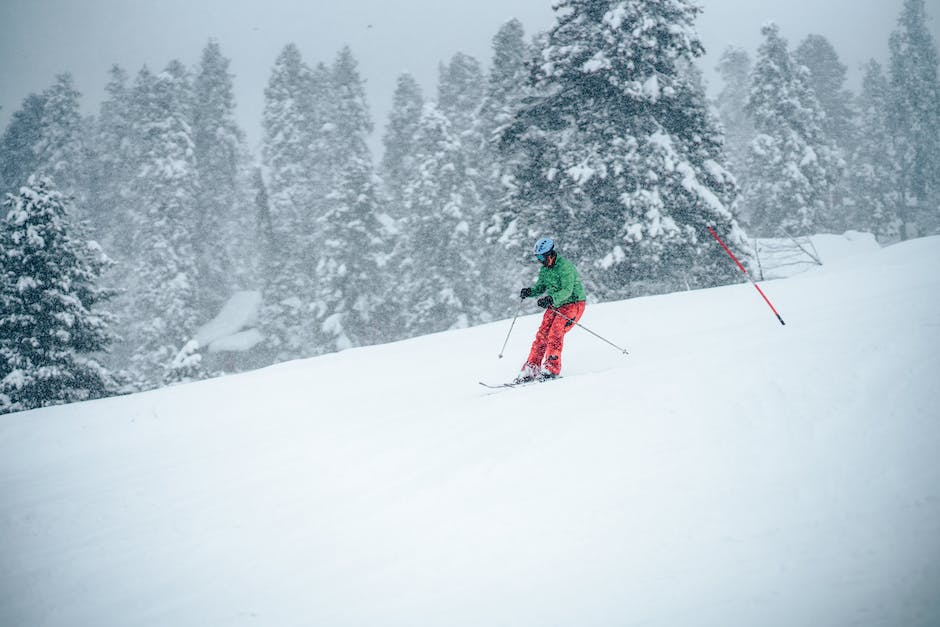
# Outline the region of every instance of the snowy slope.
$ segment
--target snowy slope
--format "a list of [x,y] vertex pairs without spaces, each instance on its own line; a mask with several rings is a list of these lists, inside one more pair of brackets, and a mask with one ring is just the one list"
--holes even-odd
[[940,625],[940,277],[940,237],[896,245],[762,285],[788,324],[781,327],[750,284],[589,307],[582,324],[631,350],[627,357],[578,328],[567,337],[565,380],[493,393],[475,382],[510,378],[520,365],[538,317],[519,319],[503,360],[496,358],[510,322],[289,363],[245,374],[127,397],[5,416],[0,423],[0,625],[9,626],[568,626]]

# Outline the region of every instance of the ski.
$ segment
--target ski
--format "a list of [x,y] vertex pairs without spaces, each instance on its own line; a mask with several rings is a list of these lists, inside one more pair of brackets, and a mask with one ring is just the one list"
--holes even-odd
[[539,380],[537,379],[534,380],[516,383],[512,382],[497,384],[491,384],[480,381],[479,384],[487,388],[492,389],[512,388],[521,387],[548,381],[558,380],[563,377],[559,376],[552,379]]

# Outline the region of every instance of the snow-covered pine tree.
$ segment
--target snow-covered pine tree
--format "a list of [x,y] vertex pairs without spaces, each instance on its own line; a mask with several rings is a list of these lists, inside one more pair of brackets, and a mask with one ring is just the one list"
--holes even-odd
[[[851,92],[844,88],[846,77],[846,68],[841,62],[831,43],[821,35],[811,34],[806,37],[795,50],[794,59],[809,70],[809,82],[822,110],[821,128],[828,141],[838,153],[838,158],[844,162],[855,147],[853,99]],[[834,183],[831,207],[821,226],[829,230],[840,232],[853,227],[850,206],[844,204],[849,194],[845,169]]]
[[260,290],[265,281],[262,275],[263,258],[269,240],[259,237],[258,226],[256,174],[259,164],[254,161],[255,157],[250,148],[243,143],[240,147],[239,165],[236,181],[236,187],[238,194],[234,199],[235,204],[232,212],[222,227],[222,231],[232,274],[228,279],[233,290]]
[[194,339],[188,341],[170,361],[164,374],[163,385],[169,385],[193,382],[213,376],[204,369],[199,343]]
[[424,103],[424,99],[420,85],[410,73],[403,73],[398,77],[383,141],[384,150],[380,166],[380,171],[390,208],[388,212],[394,219],[402,218],[402,199],[403,189],[414,168],[414,138],[419,124]]
[[42,94],[44,103],[38,142],[34,147],[37,163],[35,174],[52,177],[58,189],[82,201],[85,199],[87,186],[83,120],[80,113],[80,93],[75,89],[72,75],[65,73],[57,76],[54,84]]
[[244,136],[235,119],[235,101],[228,59],[223,56],[217,41],[210,41],[204,49],[194,84],[195,102],[193,118],[193,138],[198,180],[196,219],[192,235],[198,270],[197,287],[200,300],[200,313],[203,320],[211,319],[233,289],[235,268],[245,266],[238,260],[249,260],[255,255],[252,234],[242,232],[240,212],[251,206],[244,201],[247,194],[243,179]]
[[[485,186],[484,179],[485,160],[484,140],[481,134],[482,128],[478,120],[479,111],[484,97],[486,84],[482,68],[477,59],[464,53],[456,53],[447,64],[439,64],[439,78],[437,93],[437,110],[449,120],[449,131],[459,143],[464,154],[462,161],[463,175],[472,180],[467,182],[479,193]],[[474,233],[482,227],[482,223],[473,223],[470,228]],[[482,221],[482,216],[478,215],[478,220]]]
[[83,199],[86,194],[87,180],[85,165],[85,131],[80,113],[80,94],[74,87],[72,75],[65,73],[57,76],[54,84],[40,94],[27,96],[20,111],[15,113],[2,139],[3,157],[3,187],[9,192],[14,192],[32,176],[51,177],[58,188],[69,194]]
[[322,199],[322,189],[312,172],[312,146],[318,141],[314,134],[321,132],[324,125],[321,113],[315,111],[314,88],[326,78],[321,71],[317,80],[295,44],[288,44],[277,58],[266,88],[263,118],[263,160],[267,173],[267,186],[274,254],[265,263],[270,281],[265,284],[261,321],[269,348],[278,361],[316,354],[317,340],[314,305],[316,290],[313,274],[315,242],[314,212]]
[[823,112],[809,82],[809,70],[795,62],[776,24],[771,23],[761,29],[765,39],[758,52],[747,109],[753,120],[757,134],[750,146],[743,200],[751,217],[750,226],[760,235],[778,235],[781,228],[793,236],[816,233],[830,221],[834,185],[841,175],[844,163],[822,129]]
[[93,187],[94,191],[89,200],[94,207],[92,219],[97,224],[103,245],[118,259],[122,262],[131,256],[132,232],[128,202],[131,184],[138,166],[137,159],[132,91],[126,71],[114,64],[109,72],[110,79],[106,87],[107,98],[102,102],[96,126],[95,142],[97,146],[96,183]]
[[265,105],[263,119],[264,135],[262,148],[264,164],[269,172],[268,188],[271,195],[272,219],[282,233],[286,234],[308,225],[304,215],[314,197],[306,170],[312,129],[315,122],[311,102],[312,73],[309,67],[304,62],[296,45],[290,43],[282,51],[275,62],[265,93]]
[[700,8],[689,0],[563,0],[555,4],[556,22],[543,45],[530,80],[540,95],[529,99],[503,134],[503,143],[520,161],[515,174],[515,219],[507,224],[505,236],[521,254],[537,236],[552,235],[560,242],[563,252],[581,265],[580,270],[594,298],[610,299],[738,280],[705,228],[712,225],[735,246],[743,243],[732,209],[737,188],[726,168],[717,121],[709,114],[705,96],[679,71],[681,62],[691,63],[705,52],[693,26]]
[[252,171],[251,186],[253,191],[254,225],[252,231],[255,236],[259,253],[257,261],[257,269],[254,274],[262,286],[270,285],[273,280],[273,260],[276,255],[274,230],[267,188],[260,166],[255,166]]
[[475,128],[476,116],[484,95],[484,76],[479,61],[470,55],[457,52],[448,63],[439,63],[439,74],[437,98],[437,106],[440,112],[447,116],[453,133],[459,137]]
[[515,295],[510,287],[523,284],[530,269],[519,265],[507,249],[496,241],[502,232],[500,220],[504,213],[510,190],[506,182],[511,176],[513,165],[500,151],[500,138],[502,130],[513,121],[513,114],[530,91],[526,81],[528,74],[527,64],[533,54],[532,49],[526,42],[524,28],[519,20],[513,19],[503,24],[492,39],[492,62],[487,75],[483,99],[476,117],[477,128],[470,139],[480,143],[476,169],[479,175],[477,186],[481,201],[482,223],[479,228],[483,234],[477,265],[479,273],[494,285],[503,286],[505,290],[489,290],[479,296],[484,301],[484,309],[495,317],[511,315],[516,303]]
[[811,34],[804,38],[794,52],[794,59],[809,70],[809,78],[810,84],[824,114],[821,124],[823,131],[838,148],[847,154],[852,150],[855,140],[855,131],[853,126],[852,93],[845,88],[847,67],[841,62],[833,46],[826,37],[816,34]]
[[127,390],[144,388],[150,385],[139,372],[131,372],[131,359],[136,349],[136,339],[130,335],[132,319],[141,312],[134,308],[134,296],[139,288],[135,274],[136,267],[135,231],[139,223],[138,184],[137,180],[144,144],[141,134],[145,129],[139,122],[142,103],[151,96],[150,90],[154,77],[147,68],[143,68],[132,83],[122,67],[115,65],[110,70],[105,99],[101,105],[95,126],[95,143],[97,148],[96,171],[88,203],[91,222],[97,225],[97,235],[114,262],[105,275],[105,280],[120,289],[112,304],[120,339],[116,341],[111,354],[105,360],[110,367],[126,369],[128,375]]
[[486,78],[485,88],[477,117],[480,133],[485,143],[495,146],[500,139],[494,133],[511,122],[515,107],[523,94],[528,71],[527,65],[532,53],[525,41],[525,34],[522,22],[513,18],[502,25],[492,39],[492,62]]
[[54,188],[50,179],[34,178],[28,180],[17,195],[8,195],[4,203],[5,218],[0,226],[0,380],[0,413],[22,410],[101,397],[115,393],[117,386],[113,376],[92,355],[108,350],[113,338],[109,328],[111,315],[98,308],[114,293],[98,285],[98,280],[108,261],[99,246],[82,238],[82,226],[70,221],[71,202]]
[[382,321],[375,319],[376,309],[381,304],[380,289],[384,283],[379,271],[385,240],[377,214],[379,186],[367,141],[373,127],[357,62],[349,48],[345,46],[338,54],[332,68],[331,90],[333,99],[328,121],[332,145],[328,147],[333,175],[331,190],[317,215],[316,266],[309,269],[317,283],[317,321],[321,335],[320,351],[332,351],[373,343],[381,338],[378,332]]
[[891,90],[889,129],[894,138],[901,175],[899,186],[903,201],[899,218],[904,222],[900,236],[904,238],[940,231],[940,83],[937,50],[927,25],[928,18],[924,0],[905,0],[898,24],[889,41],[890,53],[889,79]]
[[328,121],[332,135],[333,144],[329,148],[336,162],[335,169],[343,169],[345,159],[358,159],[370,156],[367,140],[373,129],[373,125],[366,100],[364,81],[361,77],[358,68],[358,63],[348,46],[344,46],[337,55],[330,71],[330,95],[331,105],[328,110]]
[[315,198],[307,218],[312,226],[311,233],[315,233],[322,211],[323,200],[333,191],[337,169],[333,152],[338,148],[344,149],[342,139],[338,137],[337,120],[343,113],[335,111],[339,101],[334,88],[334,68],[320,61],[311,71],[308,84],[309,98],[307,103],[311,124],[306,166]]
[[751,62],[749,54],[742,47],[730,46],[725,49],[716,68],[723,81],[723,86],[716,98],[715,104],[719,119],[724,129],[725,147],[730,169],[739,183],[743,183],[748,147],[754,136],[753,123],[745,110],[750,84]]
[[37,94],[30,94],[25,98],[21,107],[13,113],[0,141],[0,193],[15,193],[40,168],[34,148],[39,142],[45,102],[45,96]]
[[192,85],[185,66],[174,60],[156,77],[145,68],[139,74],[134,88],[136,134],[141,140],[137,173],[132,188],[133,223],[134,229],[132,243],[135,254],[131,263],[127,290],[121,299],[128,302],[129,317],[121,334],[131,346],[133,370],[150,385],[159,385],[171,361],[192,337],[199,323],[196,262],[193,241],[198,183],[192,134]]
[[484,313],[479,271],[481,250],[474,229],[479,220],[479,196],[466,169],[467,154],[456,135],[452,132],[449,119],[432,103],[426,103],[416,139],[416,166],[414,176],[405,191],[406,218],[402,228],[405,244],[399,283],[405,287],[407,301],[400,306],[405,318],[403,327],[407,335],[412,336],[448,329],[465,327],[480,321]]
[[899,168],[887,122],[890,97],[889,85],[880,65],[874,60],[865,65],[861,92],[857,104],[859,126],[857,132],[858,140],[850,161],[850,188],[853,194],[853,220],[855,227],[874,233],[879,240],[885,242],[896,242],[900,236],[900,221],[897,214],[899,209],[899,192],[896,183],[900,178]]

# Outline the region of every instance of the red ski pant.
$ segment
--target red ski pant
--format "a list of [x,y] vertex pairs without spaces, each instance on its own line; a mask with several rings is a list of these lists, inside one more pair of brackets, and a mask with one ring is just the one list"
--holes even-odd
[[556,375],[560,373],[561,367],[561,356],[565,334],[579,321],[585,310],[585,301],[580,301],[561,306],[556,309],[550,308],[546,309],[543,319],[531,348],[527,363],[537,368],[541,366],[544,358],[544,369]]

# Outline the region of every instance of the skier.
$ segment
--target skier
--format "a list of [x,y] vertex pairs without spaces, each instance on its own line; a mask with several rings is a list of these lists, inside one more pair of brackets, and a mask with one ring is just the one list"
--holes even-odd
[[542,322],[534,340],[527,361],[513,383],[521,383],[536,380],[544,381],[558,377],[561,370],[561,358],[564,336],[581,317],[585,309],[585,293],[576,269],[571,262],[557,254],[554,239],[542,238],[535,243],[534,254],[542,265],[535,286],[522,288],[519,296],[523,299],[546,293],[536,303],[545,309]]

